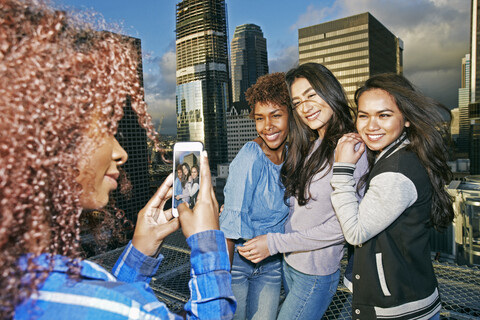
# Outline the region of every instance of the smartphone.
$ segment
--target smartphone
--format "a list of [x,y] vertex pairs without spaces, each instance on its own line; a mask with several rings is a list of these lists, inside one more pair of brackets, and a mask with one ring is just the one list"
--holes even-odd
[[176,142],[173,149],[173,171],[174,179],[172,201],[172,214],[174,217],[178,217],[178,213],[177,208],[180,203],[185,203],[192,209],[195,205],[200,185],[200,154],[203,149],[203,144],[200,142],[193,141],[189,142]]

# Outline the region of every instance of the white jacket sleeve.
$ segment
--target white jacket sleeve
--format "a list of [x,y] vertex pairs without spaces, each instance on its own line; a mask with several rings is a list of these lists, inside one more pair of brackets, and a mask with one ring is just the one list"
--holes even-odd
[[354,245],[361,244],[372,238],[385,229],[399,217],[403,212],[417,200],[417,192],[414,183],[404,175],[400,173],[390,172],[382,173],[374,177],[370,182],[369,188],[360,204],[355,195],[355,182],[353,178],[353,171],[347,169],[353,165],[342,163],[335,163],[331,184],[334,189],[331,195],[331,200],[345,237],[346,241]]

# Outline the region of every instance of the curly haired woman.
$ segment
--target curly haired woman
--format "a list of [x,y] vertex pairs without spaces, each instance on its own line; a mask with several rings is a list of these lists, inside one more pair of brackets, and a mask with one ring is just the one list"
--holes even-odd
[[245,93],[246,98],[251,107],[250,116],[254,119],[258,137],[244,145],[230,165],[228,178],[225,188],[225,206],[220,219],[221,230],[224,231],[229,243],[229,251],[232,262],[232,286],[238,305],[234,319],[276,319],[280,296],[282,274],[281,269],[282,256],[276,255],[257,263],[252,262],[238,253],[245,242],[254,237],[269,232],[283,232],[288,212],[288,208],[283,200],[285,190],[280,181],[280,172],[286,155],[286,144],[289,130],[288,123],[290,112],[289,107],[290,101],[283,73],[272,73],[260,77]]
[[114,136],[118,122],[122,118],[125,101],[129,99],[149,137],[155,139],[150,117],[147,113],[137,72],[137,54],[135,48],[122,37],[111,33],[93,31],[86,26],[82,29],[62,12],[55,11],[37,1],[2,0],[0,4],[0,141],[0,266],[0,318],[31,319],[73,318],[78,319],[126,319],[135,315],[154,319],[175,318],[157,299],[148,285],[163,257],[157,253],[162,240],[181,225],[192,250],[192,298],[185,308],[192,317],[211,318],[229,317],[235,308],[230,287],[229,264],[224,235],[218,229],[218,208],[211,188],[206,157],[202,157],[202,184],[197,205],[193,212],[181,204],[179,220],[172,218],[170,212],[162,209],[170,194],[174,176],[169,176],[159,190],[139,214],[134,235],[110,274],[98,265],[82,260],[79,245],[80,217],[84,211],[101,209],[110,201],[109,192],[118,187],[119,168],[127,159],[127,155]]

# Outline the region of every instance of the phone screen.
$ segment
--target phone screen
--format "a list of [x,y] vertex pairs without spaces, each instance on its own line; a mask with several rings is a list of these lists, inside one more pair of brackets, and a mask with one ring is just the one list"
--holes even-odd
[[172,210],[174,217],[179,216],[176,209],[180,203],[185,203],[188,207],[192,208],[195,206],[200,185],[200,154],[203,149],[203,145],[199,142],[181,142],[175,144],[174,149],[174,165],[173,163],[174,178],[172,202]]

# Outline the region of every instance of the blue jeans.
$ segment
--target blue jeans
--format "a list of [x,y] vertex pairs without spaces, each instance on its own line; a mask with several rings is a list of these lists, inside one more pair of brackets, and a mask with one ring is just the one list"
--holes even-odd
[[340,269],[330,275],[322,276],[305,274],[296,270],[283,261],[284,281],[284,286],[286,297],[281,307],[278,319],[282,320],[303,319],[301,320],[314,319],[321,319],[336,292],[340,277]]
[[231,273],[232,277],[232,287],[234,295],[237,301],[237,308],[233,319],[242,319],[275,320],[277,315],[282,279],[282,259],[281,255],[272,256],[264,260],[257,264],[251,262],[240,255],[235,250]]

